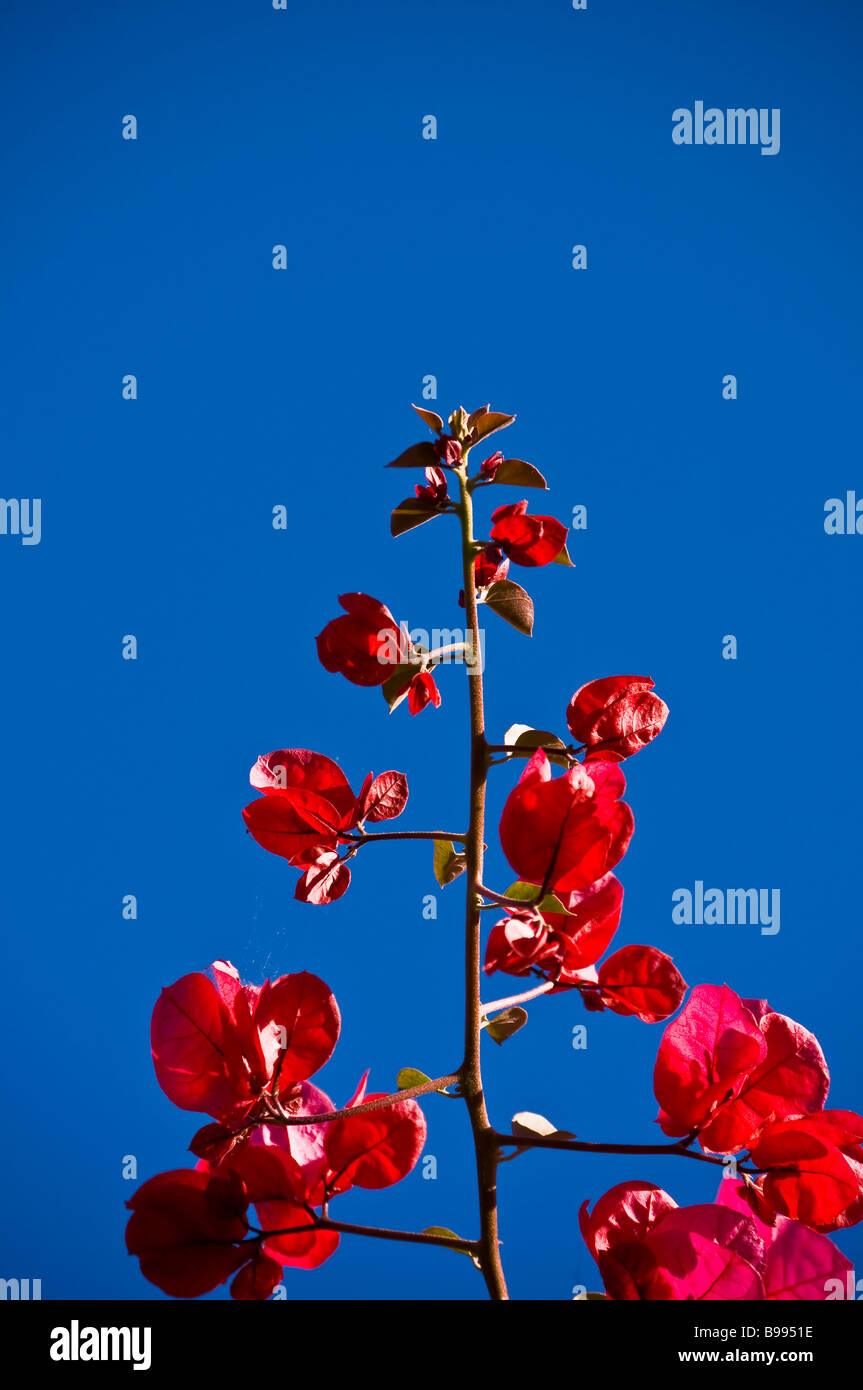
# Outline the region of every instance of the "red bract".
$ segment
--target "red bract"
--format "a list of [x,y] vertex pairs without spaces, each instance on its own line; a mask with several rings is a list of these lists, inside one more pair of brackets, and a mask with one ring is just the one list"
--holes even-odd
[[427,503],[429,511],[441,511],[449,500],[446,477],[442,469],[428,466],[425,470],[426,485],[415,484],[415,492],[417,499]]
[[506,801],[500,824],[500,839],[507,860],[523,881],[566,892],[585,889],[606,874],[623,857],[632,834],[633,818],[629,807],[618,799],[625,789],[625,780],[617,764],[596,761],[588,769],[580,765],[552,780],[549,758],[540,750],[530,760],[520,780]]
[[555,966],[559,959],[559,942],[534,911],[512,908],[507,917],[494,925],[488,938],[484,967],[485,972],[489,974],[497,970],[516,976],[523,976],[541,968],[551,979],[556,974]]
[[[477,555],[474,561],[474,583],[476,592],[481,599],[484,595],[484,591],[493,584],[506,578],[510,564],[509,560],[497,546],[487,545],[483,551]],[[465,607],[465,600],[464,589],[459,592],[459,607]]]
[[697,1130],[702,1149],[719,1153],[733,1153],[748,1146],[764,1124],[800,1112],[810,1113],[822,1109],[829,1085],[829,1074],[818,1041],[802,1026],[770,1009],[765,1001],[741,1000],[729,987],[699,986],[694,989],[682,1014],[666,1028],[658,1053],[654,1075],[655,1093],[661,1107],[660,1122],[666,1134],[681,1135]]
[[[316,1228],[304,1173],[288,1154],[249,1146],[213,1170],[175,1170],[147,1181],[126,1205],[133,1211],[125,1232],[128,1251],[140,1258],[142,1273],[163,1291],[177,1297],[196,1297],[210,1291],[236,1272],[230,1291],[234,1300],[265,1299],[271,1295],[285,1265],[303,1268],[316,1268],[337,1248],[339,1233]],[[256,1207],[258,1236],[250,1235],[249,1204]]]
[[567,710],[568,726],[578,742],[597,752],[588,756],[624,758],[632,755],[658,735],[665,723],[669,712],[666,704],[652,692],[654,683],[649,677],[614,676],[594,680],[581,687],[572,698]]
[[248,1261],[250,1251],[239,1246],[248,1233],[243,1213],[247,1204],[240,1196],[233,1204],[212,1200],[222,1189],[209,1190],[212,1180],[207,1174],[189,1170],[176,1170],[161,1174],[146,1181],[126,1204],[132,1213],[126,1228],[126,1242],[129,1253],[138,1256],[142,1274],[163,1291],[175,1297],[194,1298],[211,1291]]
[[748,1215],[764,1248],[764,1260],[757,1267],[763,1281],[766,1299],[776,1301],[803,1300],[826,1300],[828,1281],[839,1279],[844,1288],[851,1264],[825,1235],[814,1232],[798,1222],[778,1214],[771,1225],[764,1222],[751,1210],[746,1197],[747,1189],[729,1176],[720,1181],[716,1202],[740,1213]]
[[[352,1186],[377,1190],[392,1185],[413,1169],[422,1151],[426,1136],[426,1122],[422,1111],[414,1100],[408,1099],[380,1109],[335,1121],[325,1127],[324,1147],[329,1169],[326,1179],[328,1190],[342,1193]],[[364,1098],[371,1100],[381,1098],[387,1093],[373,1093]],[[357,1103],[363,1098],[360,1091]]]
[[543,566],[557,559],[566,548],[567,528],[554,517],[527,515],[527,500],[498,507],[492,514],[491,539],[517,564],[528,567]]
[[504,461],[504,455],[502,451],[498,450],[483,461],[480,466],[480,477],[488,480],[493,481],[500,466]]
[[607,1008],[618,1014],[637,1016],[646,1023],[662,1021],[675,1012],[682,1002],[686,989],[686,984],[670,957],[655,948],[628,944],[603,962],[598,971],[598,995],[585,997],[585,1003],[592,1008]]
[[301,863],[306,855],[311,853],[313,857],[318,850],[336,850],[343,825],[342,819],[330,801],[314,792],[301,788],[290,787],[279,792],[275,792],[251,803],[243,809],[243,817],[247,830],[260,845],[270,852],[285,858],[291,863]]
[[282,749],[258,758],[250,774],[250,783],[264,792],[263,797],[244,808],[243,817],[248,831],[261,846],[305,870],[294,895],[300,900],[319,905],[334,901],[345,892],[350,882],[350,870],[338,855],[337,846],[346,841],[348,833],[364,821],[377,822],[399,816],[408,798],[407,780],[401,772],[387,771],[374,779],[370,773],[357,797],[340,767],[326,756],[303,749]]
[[488,942],[484,970],[488,973],[498,970],[518,976],[537,970],[565,987],[581,983],[583,970],[596,962],[606,949],[620,922],[623,894],[622,886],[610,872],[585,890],[557,895],[566,912],[545,912],[519,907],[515,899],[508,918],[493,926]]
[[833,1110],[795,1116],[764,1126],[751,1150],[751,1159],[758,1168],[768,1170],[757,1185],[758,1193],[773,1210],[820,1230],[835,1229],[840,1224],[840,1218],[852,1209],[855,1222],[863,1217],[863,1148],[863,1118],[853,1112]]
[[312,905],[325,905],[337,900],[345,893],[350,884],[351,876],[350,870],[335,850],[316,848],[306,853],[295,862],[306,870],[296,884],[295,897],[298,901],[308,902]]
[[481,590],[496,582],[504,579],[508,573],[510,562],[499,548],[489,545],[475,558],[474,564],[475,586],[477,590]]
[[317,1204],[316,1195],[310,1188],[308,1175],[285,1151],[249,1145],[239,1156],[229,1161],[229,1176],[241,1178],[249,1202],[255,1204],[258,1227],[264,1232],[261,1250],[284,1266],[307,1269],[317,1268],[334,1252],[339,1243],[338,1232],[314,1228],[315,1217],[309,1208]]
[[311,791],[330,802],[345,822],[353,818],[357,800],[341,767],[330,758],[309,749],[281,749],[259,757],[249,773],[249,781],[252,786],[268,795],[277,795],[288,789]]
[[545,913],[545,920],[554,931],[559,944],[561,968],[559,978],[562,983],[599,959],[608,947],[620,923],[623,898],[623,887],[612,873],[607,873],[583,890],[556,893],[567,914]]
[[649,1183],[623,1183],[610,1190],[596,1204],[592,1215],[588,1215],[588,1202],[583,1203],[579,1220],[584,1238],[598,1264],[609,1297],[614,1300],[751,1300],[764,1298],[763,1282],[755,1266],[762,1257],[763,1247],[750,1217],[709,1203],[679,1209],[669,1194]]
[[435,708],[440,707],[441,697],[432,674],[428,672],[422,672],[412,678],[408,688],[408,707],[411,714],[416,715],[430,704]]
[[407,640],[388,608],[378,601],[362,593],[352,593],[339,596],[339,603],[347,612],[328,623],[316,640],[319,659],[327,671],[340,673],[353,683],[363,686],[383,685],[393,673],[395,666],[406,658]]
[[283,976],[258,988],[241,985],[237,971],[228,963],[216,962],[213,967],[216,983],[201,973],[188,974],[162,991],[154,1009],[151,1024],[152,1053],[159,1085],[179,1108],[208,1113],[220,1120],[238,1120],[276,1080],[280,1090],[289,1093],[292,1086],[308,1078],[330,1058],[341,1028],[339,1013],[333,994],[319,978],[306,972]]
[[433,446],[435,452],[438,456],[444,468],[456,467],[461,463],[463,450],[461,442],[448,435],[441,435]]

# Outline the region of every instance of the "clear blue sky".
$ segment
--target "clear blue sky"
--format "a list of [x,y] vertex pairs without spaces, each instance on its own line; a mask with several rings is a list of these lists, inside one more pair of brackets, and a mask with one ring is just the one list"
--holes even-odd
[[[356,786],[368,770],[404,769],[412,789],[405,828],[460,822],[465,814],[466,697],[460,671],[442,672],[443,708],[412,718],[321,669],[312,643],[344,590],[366,590],[415,627],[458,625],[456,528],[445,519],[391,543],[387,520],[408,479],[380,466],[423,433],[408,410],[428,372],[438,377],[438,408],[486,403],[519,414],[505,444],[549,476],[548,511],[588,506],[588,531],[572,534],[573,571],[552,566],[529,577],[539,614],[532,644],[488,615],[489,728],[498,735],[513,721],[563,731],[566,702],[584,680],[621,671],[652,674],[672,713],[661,739],[627,765],[636,836],[619,872],[627,893],[619,942],[650,942],[671,953],[690,984],[724,981],[805,1023],[820,1037],[833,1073],[832,1104],[860,1108],[860,1067],[860,537],[824,535],[824,500],[863,486],[859,455],[860,8],[847,2],[590,0],[586,13],[561,0],[356,4],[293,0],[279,13],[266,0],[67,5],[6,0],[3,17],[6,348],[2,393],[3,496],[42,498],[42,543],[2,535],[5,1003],[2,1275],[42,1277],[44,1297],[159,1297],[124,1251],[123,1155],[136,1155],[141,1178],[183,1164],[196,1121],[161,1096],[149,1061],[148,1016],[161,985],[225,956],[249,979],[309,968],[333,986],[343,1013],[342,1041],[319,1081],[340,1102],[367,1065],[379,1090],[406,1064],[434,1074],[459,1063],[462,890],[441,893],[437,923],[422,920],[422,895],[435,890],[427,846],[369,847],[342,902],[317,910],[293,902],[294,873],[243,833],[248,771],[257,754],[291,744],[337,756]],[[533,1005],[527,1030],[484,1059],[494,1119],[533,1109],[587,1139],[656,1142],[651,1074],[662,1027],[585,1011],[562,995]],[[682,1203],[713,1199],[713,1174],[698,1164],[528,1154],[501,1170],[503,1253],[514,1296],[559,1299],[598,1279],[576,1228],[578,1203],[629,1177],[659,1181]],[[321,1271],[286,1275],[291,1298],[483,1297],[482,1281],[464,1258],[348,1238]],[[343,1199],[344,1219],[475,1230],[471,1142],[461,1106],[426,1105],[438,1177]],[[781,108],[781,152],[673,145],[671,112],[695,104]],[[700,879],[708,886],[780,888],[781,931],[673,924],[671,893]],[[494,773],[489,879],[509,883],[493,830],[512,774]],[[837,1239],[861,1267],[861,1228]],[[588,1022],[588,1051],[572,1051],[571,1030]],[[121,660],[123,635],[138,636],[138,662]],[[588,270],[570,268],[573,244],[588,246]],[[126,893],[139,896],[138,921],[120,918]],[[138,376],[139,399],[120,399],[124,374]],[[288,246],[289,270],[271,269],[274,244]],[[289,531],[272,530],[274,505],[289,507]],[[721,399],[724,374],[738,376],[739,399]],[[120,138],[125,114],[138,117],[138,141]],[[420,138],[424,115],[437,115],[438,140]],[[737,635],[738,660],[721,659],[724,635]]]

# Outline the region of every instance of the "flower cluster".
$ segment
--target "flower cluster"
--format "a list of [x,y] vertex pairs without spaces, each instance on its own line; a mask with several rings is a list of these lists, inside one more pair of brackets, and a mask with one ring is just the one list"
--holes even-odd
[[[286,1267],[315,1268],[336,1251],[340,1234],[329,1222],[329,1202],[354,1187],[380,1189],[399,1181],[415,1166],[426,1139],[425,1119],[416,1101],[408,1099],[332,1119],[333,1102],[309,1080],[331,1056],[340,1032],[340,1015],[333,994],[320,979],[305,972],[283,976],[260,987],[244,985],[230,963],[215,962],[210,977],[190,973],[162,991],[151,1018],[151,1044],[157,1078],[165,1094],[181,1109],[203,1112],[215,1120],[198,1131],[189,1147],[199,1160],[196,1168],[170,1171],[147,1180],[127,1204],[132,1213],[126,1231],[127,1249],[140,1259],[142,1273],[168,1295],[191,1298],[210,1291],[232,1276],[231,1295],[240,1300],[269,1298]],[[387,1096],[366,1093],[366,1072],[344,1110],[349,1111]]]
[[[339,765],[323,755],[303,749],[284,749],[259,757],[250,772],[250,783],[264,795],[244,808],[243,818],[250,835],[264,848],[303,870],[295,891],[296,899],[319,906],[339,899],[349,887],[351,873],[345,861],[354,853],[365,824],[396,818],[407,804],[408,788],[404,774],[394,771],[367,776],[358,795],[354,793]],[[355,846],[344,856],[339,855],[339,846]]]
[[680,1015],[666,1028],[656,1061],[653,1086],[660,1108],[659,1124],[668,1135],[693,1135],[705,1152],[729,1155],[747,1151],[759,1174],[746,1188],[754,1211],[792,1217],[819,1231],[833,1230],[863,1220],[863,1119],[852,1111],[824,1109],[829,1086],[829,1071],[816,1037],[803,1026],[771,1009],[764,1000],[743,1000],[727,986],[697,986]]
[[596,1202],[592,1214],[586,1201],[581,1208],[580,1225],[585,1242],[596,1261],[609,1298],[616,1301],[726,1300],[823,1300],[830,1280],[844,1280],[852,1266],[830,1239],[780,1215],[771,1224],[754,1215],[746,1202],[746,1190],[729,1175],[722,1179],[715,1202],[680,1208],[666,1191],[646,1182],[619,1183]]
[[824,1109],[830,1078],[821,1048],[811,1032],[759,1000],[743,1000],[727,987],[697,986],[678,1017],[667,1026],[657,1056],[654,1079],[661,1128],[687,1148],[697,1141],[704,1154],[734,1156],[715,1203],[679,1209],[666,1192],[647,1183],[623,1183],[605,1193],[589,1216],[587,1202],[582,1208],[581,1229],[612,1299],[824,1299],[827,1279],[842,1276],[850,1266],[826,1234],[863,1220],[863,1118],[852,1111]]
[[[568,769],[554,778],[549,755],[539,747],[508,798],[500,822],[501,845],[509,863],[521,879],[508,892],[515,899],[506,916],[493,927],[486,949],[485,969],[520,976],[534,974],[560,989],[577,988],[587,1008],[637,1016],[647,1023],[666,1019],[680,1007],[687,986],[669,957],[654,947],[631,944],[620,948],[595,969],[619,927],[624,889],[611,871],[625,855],[634,827],[632,812],[622,799],[626,782],[619,764],[657,736],[669,713],[648,677],[616,676],[593,681],[575,693],[566,712],[570,729],[583,743],[585,757],[582,764],[567,756]],[[532,884],[534,901],[525,905]]]

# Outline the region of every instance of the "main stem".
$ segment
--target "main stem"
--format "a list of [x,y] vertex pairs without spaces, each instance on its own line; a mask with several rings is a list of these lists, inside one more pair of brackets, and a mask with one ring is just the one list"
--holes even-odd
[[461,1071],[462,1093],[468,1107],[475,1144],[480,1223],[479,1260],[491,1299],[507,1300],[508,1294],[499,1252],[496,1185],[499,1156],[495,1132],[489,1120],[483,1092],[480,1053],[481,1034],[480,957],[480,905],[479,886],[482,882],[486,785],[489,757],[484,728],[483,682],[480,664],[480,646],[474,574],[473,513],[471,496],[467,486],[467,450],[461,468],[457,470],[460,486],[459,518],[461,524],[465,607],[472,648],[468,676],[471,745],[470,764],[469,826],[466,841],[465,1026],[464,1060]]

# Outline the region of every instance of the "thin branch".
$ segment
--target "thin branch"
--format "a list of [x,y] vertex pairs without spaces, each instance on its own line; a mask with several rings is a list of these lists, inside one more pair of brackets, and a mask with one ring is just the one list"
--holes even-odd
[[372,833],[360,832],[356,838],[351,838],[346,841],[358,847],[366,843],[373,842],[401,840],[440,840],[464,843],[468,837],[463,833],[436,831],[394,831],[392,832]]
[[389,1107],[397,1103],[441,1090],[445,1087],[459,1083],[461,1075],[457,1072],[417,1085],[392,1094],[338,1110],[319,1114],[290,1114],[282,1109],[279,1113],[254,1121],[255,1125],[261,1124],[291,1126],[304,1126],[329,1123],[342,1118],[350,1117]]
[[518,1005],[531,1000],[555,988],[555,982],[548,980],[531,990],[481,1005],[482,1014],[486,1019],[491,1012]]
[[405,1243],[429,1245],[471,1254],[477,1256],[480,1243],[458,1237],[448,1237],[430,1234],[359,1225],[324,1218],[306,1225],[262,1232],[265,1240],[282,1236],[302,1234],[311,1230],[327,1230],[345,1234],[356,1235]]
[[536,888],[538,896],[532,899],[524,900],[502,895],[486,887],[479,881],[476,885],[476,891],[481,895],[489,899],[491,903],[514,909],[536,907],[545,895],[540,888]]
[[[604,1143],[560,1139],[549,1136],[515,1136],[494,1133],[494,1142],[500,1146],[514,1146],[521,1149],[535,1148],[615,1155],[669,1155],[678,1156],[718,1166],[727,1167],[727,1156],[711,1155],[697,1152],[683,1146],[684,1143],[647,1145]],[[758,1171],[743,1168],[738,1164],[737,1171],[741,1172]]]

